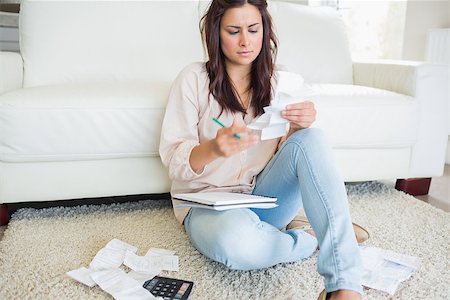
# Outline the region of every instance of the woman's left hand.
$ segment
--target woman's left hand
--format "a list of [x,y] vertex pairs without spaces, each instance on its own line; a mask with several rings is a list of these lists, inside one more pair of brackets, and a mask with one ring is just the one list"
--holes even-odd
[[315,107],[313,102],[307,101],[302,102],[288,105],[281,113],[282,117],[286,119],[290,122],[290,126],[291,130],[298,130],[300,129],[309,128],[316,119],[316,112]]

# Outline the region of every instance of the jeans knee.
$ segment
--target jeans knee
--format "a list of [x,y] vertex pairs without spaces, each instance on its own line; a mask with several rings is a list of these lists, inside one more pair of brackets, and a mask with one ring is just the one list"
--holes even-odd
[[308,150],[311,150],[311,153],[318,153],[327,152],[330,148],[327,141],[324,133],[321,129],[315,128],[308,128],[306,129],[298,130],[290,136],[286,142],[287,145],[292,144],[296,145],[301,148],[309,152]]
[[253,212],[241,210],[230,210],[219,213],[203,212],[208,215],[213,213],[214,217],[205,219],[200,216],[195,214],[188,220],[187,227],[187,231],[193,244],[202,254],[215,261],[222,263],[231,269],[242,270],[248,270],[254,268],[254,257],[257,250],[257,243],[254,242],[259,220]]
[[288,142],[289,140],[296,141],[300,141],[301,143],[308,144],[313,144],[322,143],[325,139],[324,133],[321,129],[315,128],[308,128],[300,130],[299,130],[294,133],[289,137]]
[[253,237],[256,235],[249,232],[249,228],[240,228],[234,227],[223,231],[217,238],[215,248],[218,262],[219,261],[231,269],[236,270],[249,270],[258,268],[258,245]]

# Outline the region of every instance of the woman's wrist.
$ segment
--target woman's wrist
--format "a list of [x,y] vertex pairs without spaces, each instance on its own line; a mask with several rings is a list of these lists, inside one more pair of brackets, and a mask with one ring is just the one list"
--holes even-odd
[[214,139],[213,139],[201,144],[196,146],[192,149],[189,161],[191,167],[194,172],[199,173],[203,170],[206,165],[211,162],[220,157],[220,156],[214,149],[215,146]]

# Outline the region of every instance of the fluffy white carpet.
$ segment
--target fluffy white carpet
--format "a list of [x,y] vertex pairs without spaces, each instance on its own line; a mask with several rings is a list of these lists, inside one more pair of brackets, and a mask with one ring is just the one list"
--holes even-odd
[[[98,250],[115,237],[138,247],[142,256],[151,246],[175,250],[180,257],[180,272],[167,272],[163,274],[193,281],[195,285],[192,299],[315,299],[323,287],[323,281],[316,271],[316,254],[304,261],[288,264],[281,264],[268,269],[253,271],[231,271],[199,254],[191,245],[182,227],[176,222],[168,201],[152,201],[108,205],[39,209],[21,209],[14,214],[0,243],[0,299],[111,299],[99,287],[89,288],[64,275],[67,271],[88,265]],[[401,287],[393,299],[450,299],[450,214],[377,182],[346,186],[349,194],[352,219],[367,228],[371,234],[371,239],[366,244],[420,257],[423,263],[421,269]],[[364,299],[392,299],[389,295],[373,290],[366,289]]]

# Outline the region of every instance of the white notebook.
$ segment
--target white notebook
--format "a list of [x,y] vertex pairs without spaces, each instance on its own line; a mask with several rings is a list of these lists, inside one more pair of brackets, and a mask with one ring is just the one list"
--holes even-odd
[[217,210],[222,210],[247,207],[262,208],[272,208],[277,206],[276,202],[277,198],[253,195],[251,194],[224,192],[204,192],[200,193],[184,193],[172,195],[173,199],[182,200],[176,204],[175,208],[186,207],[199,207]]

